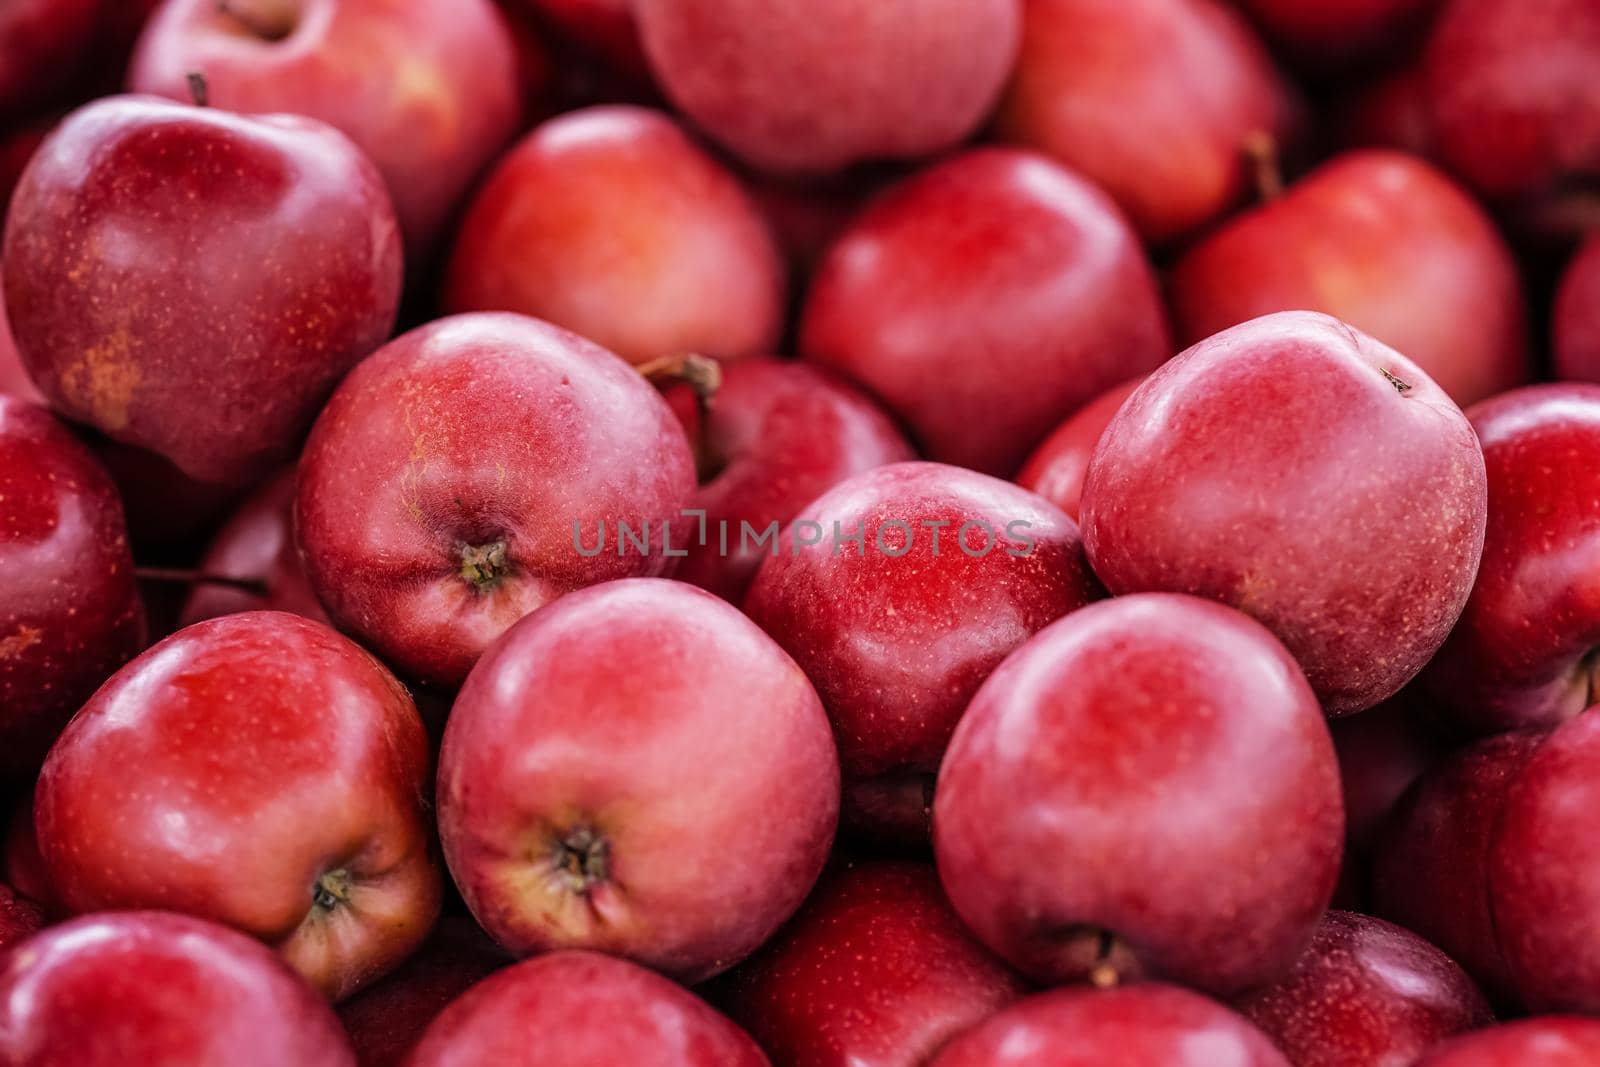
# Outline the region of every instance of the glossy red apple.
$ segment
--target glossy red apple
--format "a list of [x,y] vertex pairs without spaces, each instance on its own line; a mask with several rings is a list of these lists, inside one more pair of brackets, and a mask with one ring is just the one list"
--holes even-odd
[[1321,71],[1384,57],[1412,39],[1441,5],[1443,0],[1314,0],[1233,0],[1249,13],[1276,44],[1315,70]]
[[1027,984],[971,937],[947,903],[932,867],[918,863],[870,861],[842,866],[825,877],[796,918],[755,957],[728,974],[714,1000],[747,1029],[779,1067],[921,1067],[942,1044],[1026,993]]
[[1238,1000],[1234,1007],[1268,1034],[1297,1067],[1369,1067],[1386,1064],[1410,1064],[1436,1044],[1456,1034],[1488,1025],[1493,1017],[1486,1000],[1469,977],[1448,956],[1416,935],[1385,921],[1350,912],[1332,910],[1325,915],[1310,946],[1287,976]]
[[8,0],[0,6],[0,116],[12,116],[33,110],[46,103],[70,85],[90,56],[94,46],[101,5],[100,0]]
[[446,915],[418,952],[395,971],[338,1006],[337,1013],[349,1037],[361,1067],[399,1067],[434,1018],[472,986],[512,961],[470,918]]
[[0,782],[30,783],[52,741],[79,706],[114,671],[143,647],[145,626],[120,502],[110,478],[81,443],[43,407],[0,395]]
[[540,1067],[558,1062],[566,1067],[617,1067],[626,1063],[656,1067],[767,1067],[769,1062],[749,1036],[689,992],[646,969],[624,961],[589,952],[560,951],[519,963],[481,982],[454,1003],[429,1027],[406,1067],[469,1067],[492,1064],[498,1067]]
[[690,983],[709,977],[744,959],[796,910],[823,868],[838,816],[839,770],[825,714],[810,683],[785,653],[731,605],[692,586],[659,580],[617,581],[569,595],[514,626],[479,662],[452,707],[440,757],[438,798],[440,832],[451,873],[476,918],[501,945],[519,955],[564,948],[590,948],[626,956]]
[[1456,405],[1409,359],[1336,319],[1307,311],[1264,316],[1216,335],[1187,350],[1149,378],[1115,416],[1096,450],[1081,499],[1085,545],[1094,571],[1112,592],[1169,591],[1208,597],[1239,608],[1265,623],[1296,657],[1330,716],[1359,712],[1394,694],[1429,661],[1460,614],[1478,566],[1485,522],[1485,464],[1471,426]]
[[942,464],[900,462],[845,479],[802,510],[769,550],[744,602],[745,611],[792,655],[816,686],[833,726],[845,779],[845,818],[852,828],[872,837],[913,845],[927,841],[927,798],[950,736],[974,692],[1000,661],[1038,630],[1095,598],[1099,590],[1085,564],[1075,523],[1043,499],[998,479]]
[[1103,1067],[1110,1064],[1146,1064],[1173,1067],[1290,1067],[1264,1034],[1227,1008],[1192,992],[1159,983],[1146,983],[1109,991],[1066,989],[1035,995],[1002,1012],[952,1041],[930,1061],[929,1067]]
[[355,1060],[332,1012],[317,994],[258,943],[226,928],[186,916],[160,912],[112,912],[84,917],[50,929],[0,957],[0,1060],[13,1067],[128,1067],[133,1064],[180,1064],[190,1067],[354,1067]]
[[860,381],[904,421],[926,457],[1008,477],[1052,428],[1111,385],[1151,370],[1172,353],[1153,273],[1135,236],[1108,198],[1090,183],[1035,153],[990,147],[967,152],[929,168],[883,195],[847,229],[823,260],[804,308],[801,354]]
[[[293,468],[281,472],[255,493],[221,526],[196,568],[200,577],[182,606],[181,625],[238,612],[258,610],[286,611],[326,624],[327,616],[311,587],[291,534],[296,482]],[[214,577],[230,581],[208,581]]]
[[765,0],[633,0],[647,57],[662,89],[690,119],[747,163],[768,171],[826,173],[871,160],[914,159],[949,149],[977,130],[993,106],[1017,53],[1022,0],[879,0],[865,7],[855,0],[814,0],[802,5],[769,3]]
[[972,700],[941,764],[934,800],[934,842],[941,879],[955,909],[983,941],[1028,974],[1053,983],[1157,975],[1226,997],[1282,976],[1306,946],[1335,886],[1344,823],[1335,753],[1315,697],[1289,653],[1262,626],[1234,610],[1192,597],[1145,593],[1083,608],[1038,634],[997,668]]
[[29,937],[46,925],[46,915],[42,906],[19,893],[10,886],[0,884],[0,949]]
[[635,106],[604,106],[566,113],[539,126],[500,162],[467,213],[451,262],[445,302],[450,311],[513,311],[542,318],[600,344],[633,363],[689,352],[726,359],[772,350],[777,344],[785,310],[785,276],[778,249],[760,214],[736,178],[696,144],[666,114]]
[[1586,1067],[1600,1060],[1600,1021],[1578,1017],[1546,1016],[1512,1022],[1460,1037],[1441,1045],[1417,1061],[1415,1067],[1574,1067]]
[[1079,517],[1082,488],[1092,454],[1106,427],[1143,378],[1136,378],[1112,387],[1078,410],[1044,440],[1025,463],[1016,478],[1017,484],[1036,493],[1062,510],[1076,521]]
[[1175,267],[1169,291],[1181,341],[1190,345],[1237,324],[1275,311],[1320,310],[1344,321],[1406,355],[1461,406],[1527,382],[1531,375],[1526,316],[1517,263],[1491,219],[1464,190],[1426,163],[1398,152],[1371,150],[1341,154],[1293,186],[1282,197],[1231,220],[1187,252]]
[[1559,378],[1600,383],[1600,236],[1587,242],[1566,268],[1557,297],[1554,326],[1555,369]]
[[389,186],[411,255],[420,263],[481,171],[518,130],[522,113],[518,59],[509,29],[491,0],[304,0],[169,0],[147,26],[128,77],[131,90],[188,100],[188,76],[197,71],[206,77],[215,106],[243,112],[290,112],[316,118],[343,131],[373,159]]
[[[447,318],[404,335],[367,360],[345,380],[320,417],[301,461],[296,509],[297,534],[311,585],[333,619],[408,675],[446,687],[460,683],[481,652],[520,617],[573,589],[621,577],[661,574],[673,561],[666,551],[681,552],[689,527],[679,516],[694,491],[693,461],[681,428],[663,399],[626,364],[606,350],[547,323],[506,313]],[[622,537],[619,522],[650,543],[647,552]]]
[[1600,385],[1570,384],[1530,386],[1486,401],[1467,413],[1480,439],[1488,471],[1489,523],[1479,576],[1459,623],[1422,680],[1441,704],[1443,720],[1458,733],[1483,734],[1524,726],[1552,724],[1578,714],[1597,700],[1595,648],[1600,647],[1600,401]]
[[394,324],[401,279],[399,240],[387,194],[372,164],[337,130],[294,116],[246,116],[141,97],[112,97],[75,112],[50,136],[24,175],[13,199],[4,250],[5,303],[17,345],[36,383],[60,412],[119,441],[157,452],[195,480],[245,485],[292,457],[313,416],[341,376],[386,339]]
[[739,603],[773,543],[754,544],[772,523],[785,524],[817,496],[853,475],[891,463],[914,459],[912,447],[880,407],[848,382],[818,366],[770,359],[752,359],[728,365],[704,416],[690,386],[680,386],[667,395],[694,445],[702,478],[690,510],[704,512],[705,538],[699,537],[698,518],[674,576]]
[[1244,197],[1251,182],[1247,147],[1253,142],[1289,142],[1298,123],[1298,103],[1255,34],[1238,12],[1214,0],[1027,0],[1021,57],[998,114],[1001,139],[1045,151],[1109,192],[1147,241],[1162,242],[1177,238],[1222,215]]
[[398,965],[427,936],[440,907],[441,887],[426,799],[430,752],[415,706],[394,677],[356,645],[325,627],[285,612],[254,612],[212,620],[184,629],[136,658],[95,694],[53,747],[36,789],[35,816],[39,844],[52,883],[70,911],[162,907],[226,923],[266,941],[326,996],[338,1000]]

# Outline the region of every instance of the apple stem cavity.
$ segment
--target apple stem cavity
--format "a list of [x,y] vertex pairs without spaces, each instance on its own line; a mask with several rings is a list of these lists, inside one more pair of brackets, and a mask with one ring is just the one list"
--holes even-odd
[[461,578],[480,592],[488,593],[500,584],[508,569],[506,542],[502,540],[483,545],[464,545],[459,549]]
[[1243,147],[1244,152],[1251,164],[1256,192],[1261,202],[1268,202],[1278,199],[1284,192],[1285,184],[1277,139],[1270,132],[1258,130],[1246,137]]
[[324,873],[314,884],[312,892],[314,910],[320,913],[330,912],[348,902],[353,879],[349,872],[342,868]]
[[572,892],[579,895],[586,895],[596,885],[608,878],[608,846],[605,840],[588,828],[579,828],[569,833],[559,841],[555,857],[556,868]]
[[270,593],[265,580],[232,577],[183,568],[149,567],[136,567],[135,574],[139,581],[189,585],[213,585],[234,589],[254,596],[265,597]]
[[723,376],[721,364],[717,360],[696,354],[684,354],[659,358],[639,365],[636,370],[660,390],[679,383],[687,385],[694,394],[698,418],[695,439],[692,444],[697,462],[699,480],[704,483],[720,472],[723,463],[714,454],[710,439],[710,420],[713,401],[721,388]]

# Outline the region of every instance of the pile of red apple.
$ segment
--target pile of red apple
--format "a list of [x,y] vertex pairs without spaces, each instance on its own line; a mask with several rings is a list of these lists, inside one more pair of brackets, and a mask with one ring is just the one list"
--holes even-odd
[[1600,1067],[1600,707],[1600,525],[1600,0],[0,0],[0,814],[0,1067]]

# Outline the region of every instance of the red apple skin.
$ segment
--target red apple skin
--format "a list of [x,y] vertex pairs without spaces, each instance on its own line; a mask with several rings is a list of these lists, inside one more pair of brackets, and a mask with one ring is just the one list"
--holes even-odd
[[1396,149],[1424,159],[1433,160],[1437,158],[1434,133],[1426,93],[1426,80],[1419,64],[1411,63],[1399,68],[1355,94],[1335,110],[1338,142],[1349,148],[1379,147]]
[[539,1067],[556,1062],[568,1067],[615,1067],[624,1063],[662,1067],[768,1067],[768,1060],[748,1035],[688,991],[633,963],[590,952],[559,951],[514,965],[480,983],[456,1001],[431,1025],[406,1067],[472,1067],[489,1063],[501,1067]]
[[1430,693],[1441,702],[1441,718],[1457,733],[1479,735],[1526,726],[1551,725],[1578,714],[1595,701],[1593,650],[1600,645],[1600,457],[1600,385],[1572,383],[1527,387],[1483,402],[1467,413],[1480,439],[1488,472],[1490,520],[1478,579],[1458,625],[1422,680]]
[[785,309],[785,273],[781,255],[757,208],[739,182],[663,112],[632,106],[599,106],[566,113],[539,126],[502,159],[468,211],[450,265],[445,303],[450,312],[511,311],[538,317],[582,335],[634,363],[688,352],[728,359],[771,350],[779,340]]
[[168,0],[146,28],[128,75],[132,91],[189,100],[188,74],[204,73],[213,106],[241,112],[288,112],[316,118],[343,131],[370,156],[390,188],[409,252],[420,264],[482,170],[516,133],[522,119],[521,79],[516,48],[504,16],[487,0],[227,0]]
[[260,944],[225,927],[183,915],[151,911],[92,914],[49,929],[0,957],[0,1061],[19,1067],[125,1067],[130,1064],[181,1064],[191,1067],[354,1067],[355,1060],[333,1014],[317,994]]
[[371,164],[342,134],[320,123],[293,116],[244,116],[141,97],[111,97],[78,110],[51,134],[23,176],[13,199],[4,249],[5,301],[16,343],[34,380],[58,411],[121,442],[157,452],[195,480],[244,486],[292,457],[314,415],[342,375],[383,341],[393,328],[401,283],[399,239],[387,193]]
[[523,7],[544,17],[573,41],[609,62],[619,73],[643,80],[648,79],[649,73],[633,12],[634,0],[512,0]]
[[136,658],[95,694],[52,748],[35,793],[35,825],[51,882],[70,911],[160,907],[222,922],[264,940],[330,999],[340,999],[398,965],[426,937],[439,911],[442,890],[425,800],[431,757],[421,721],[406,691],[376,660],[328,628],[287,613],[254,612],[212,620],[184,629]]
[[[312,587],[333,619],[407,675],[445,688],[459,684],[482,651],[522,616],[572,590],[621,577],[659,575],[672,561],[653,537],[650,552],[617,552],[617,522],[658,533],[672,519],[674,546],[683,545],[687,526],[679,516],[695,490],[693,459],[681,427],[659,395],[621,359],[565,330],[517,315],[483,313],[444,319],[405,334],[364,362],[346,379],[319,418],[301,461],[296,506],[296,533]],[[598,556],[579,555],[594,548],[602,521],[610,538]]]
[[1600,236],[1589,240],[1572,260],[1563,276],[1557,296],[1554,326],[1555,369],[1558,378],[1600,383]]
[[399,1067],[433,1019],[469,988],[512,961],[471,919],[463,916],[446,916],[414,956],[390,974],[336,1007],[361,1067]]
[[1339,760],[1347,827],[1347,862],[1368,855],[1390,814],[1409,786],[1447,753],[1446,743],[1438,734],[1425,699],[1410,689],[1360,714],[1331,721],[1330,730]]
[[663,92],[698,126],[748,164],[777,173],[831,173],[868,160],[920,159],[953,147],[975,132],[993,107],[1016,56],[1021,22],[1021,0],[880,0],[866,7],[855,0],[815,0],[803,5],[772,4],[763,0],[635,0],[633,7],[647,56]]
[[288,612],[325,624],[329,621],[308,580],[293,539],[292,523],[296,481],[293,467],[280,473],[245,501],[218,531],[197,566],[199,574],[260,584],[260,592],[231,585],[202,581],[196,583],[182,609],[181,626],[243,611],[268,610]]
[[1166,1067],[1291,1067],[1263,1033],[1224,1006],[1187,990],[1157,983],[1143,983],[1114,990],[1061,989],[1029,997],[955,1039],[929,1063],[929,1067],[1100,1067],[1110,1064],[1159,1064]]
[[1144,380],[1140,377],[1114,386],[1081,408],[1058,427],[1031,455],[1016,477],[1017,484],[1039,495],[1062,510],[1075,521],[1079,519],[1082,488],[1092,454],[1106,427],[1136,387]]
[[960,154],[901,183],[874,202],[837,241],[821,263],[803,311],[801,350],[806,358],[832,367],[863,384],[905,423],[927,458],[1008,477],[1059,422],[1117,382],[1151,371],[1171,354],[1171,342],[1153,272],[1135,236],[1107,196],[1083,179],[1035,153],[988,147]]
[[1367,59],[1380,58],[1421,30],[1444,0],[1318,0],[1312,4],[1299,0],[1234,0],[1235,4],[1248,12],[1274,42],[1315,71],[1326,71]]
[[1299,104],[1242,15],[1214,0],[1129,0],[1111,5],[1097,0],[1026,0],[1022,53],[998,113],[997,126],[1001,139],[1048,153],[1109,192],[1145,239],[1159,244],[1182,236],[1221,215],[1243,199],[1251,184],[1246,145],[1253,138],[1271,138],[1281,144],[1294,139],[1299,121]]
[[42,906],[50,917],[60,917],[65,912],[52,885],[39,852],[33,817],[31,792],[19,797],[6,828],[3,851],[3,881],[10,884],[17,892]]
[[10,886],[0,884],[0,950],[35,934],[46,925],[46,915],[42,906],[19,893]]
[[1545,1016],[1499,1025],[1443,1043],[1417,1061],[1415,1067],[1586,1067],[1600,1059],[1600,1021],[1579,1017]]
[[1341,154],[1293,186],[1282,197],[1232,219],[1185,254],[1174,270],[1169,291],[1181,342],[1191,345],[1234,325],[1274,312],[1302,309],[1324,312],[1344,321],[1408,356],[1461,406],[1525,383],[1531,376],[1525,308],[1516,261],[1491,219],[1464,190],[1428,164],[1399,152],[1368,150]]
[[1297,1067],[1363,1067],[1410,1064],[1440,1041],[1462,1032],[1491,1024],[1494,1015],[1472,980],[1443,952],[1403,928],[1365,915],[1332,910],[1325,915],[1310,946],[1287,976],[1236,1001],[1235,1008],[1263,1030]]
[[144,646],[145,625],[121,506],[111,480],[89,452],[46,408],[0,395],[0,575],[0,781],[29,783],[55,738],[78,707],[108,676]]
[[941,766],[934,800],[934,842],[939,872],[952,904],[980,939],[1030,976],[1056,984],[1112,974],[1160,976],[1225,997],[1280,977],[1303,951],[1335,887],[1342,845],[1343,818],[1335,753],[1315,697],[1288,652],[1258,623],[1220,604],[1172,594],[1136,594],[1083,608],[1043,631],[1001,664],[972,699]]
[[[758,534],[774,522],[785,524],[825,491],[859,473],[914,458],[914,452],[899,429],[874,401],[839,376],[810,364],[758,358],[726,366],[706,418],[702,418],[692,390],[687,385],[674,388],[667,396],[697,452],[698,467],[706,473],[691,507],[705,512],[705,544],[695,535],[673,577],[702,587],[738,604],[770,550],[740,541],[741,521]],[[723,523],[728,531],[727,551],[720,546]]]
[[11,116],[32,110],[48,102],[70,84],[88,58],[95,40],[101,0],[9,0],[0,7],[0,116]]
[[[1076,523],[1042,499],[996,478],[940,464],[902,463],[878,468],[841,482],[799,513],[764,560],[744,603],[745,612],[791,654],[814,683],[832,722],[846,783],[845,813],[852,830],[914,846],[928,841],[926,794],[951,736],[974,692],[1001,660],[1043,627],[1097,597],[1099,589],[1085,565]],[[825,533],[823,543],[809,548],[798,542],[796,527],[800,522],[813,522]],[[832,530],[864,531],[861,551],[843,543],[835,555]],[[963,550],[957,536],[966,523],[986,523],[994,539],[979,526],[970,530]],[[930,523],[943,523],[938,547]]]
[[11,333],[4,305],[3,292],[0,292],[0,395],[10,396],[43,405],[49,403],[34,384],[22,362]]
[[1493,199],[1541,197],[1600,176],[1600,83],[1593,75],[1600,62],[1600,10],[1589,0],[1522,0],[1516,4],[1492,0],[1451,0],[1432,30],[1424,56],[1428,101],[1442,155],[1453,170]]
[[1113,594],[1164,590],[1203,596],[1242,609],[1264,623],[1295,655],[1330,717],[1357,712],[1392,695],[1417,674],[1443,642],[1467,600],[1483,546],[1486,500],[1484,461],[1472,428],[1457,406],[1409,359],[1334,318],[1309,312],[1287,312],[1251,320],[1193,346],[1146,380],[1112,420],[1091,462],[1082,498],[1084,540],[1092,567]]
[[[448,865],[473,915],[500,944],[519,956],[562,948],[593,949],[627,957],[689,983],[712,976],[750,955],[797,909],[823,868],[838,817],[839,764],[821,703],[798,666],[736,608],[702,590],[657,578],[614,582],[569,595],[517,624],[487,652],[460,691],[447,724],[439,763],[439,825]],[[685,789],[684,768],[694,766],[694,789]]]
[[716,1001],[759,1042],[777,1067],[921,1067],[943,1043],[1029,992],[1023,980],[972,938],[945,900],[933,867],[921,863],[870,861],[845,866],[827,875],[799,914],[759,954],[727,975]]

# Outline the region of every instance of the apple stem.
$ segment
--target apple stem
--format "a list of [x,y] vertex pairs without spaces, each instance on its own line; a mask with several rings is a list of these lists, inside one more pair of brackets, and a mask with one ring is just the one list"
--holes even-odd
[[187,73],[186,79],[192,101],[196,107],[203,108],[209,107],[209,86],[205,75],[197,70]]
[[722,365],[714,359],[696,354],[684,354],[659,358],[637,366],[636,370],[660,390],[675,384],[686,384],[694,393],[698,418],[694,448],[703,481],[708,470],[715,468],[710,439],[710,421],[713,402],[722,384]]
[[224,575],[213,574],[193,569],[157,567],[136,567],[135,573],[136,578],[143,581],[189,585],[215,585],[234,589],[251,595],[265,597],[270,593],[265,580],[240,578]]
[[1264,202],[1272,201],[1282,196],[1285,186],[1278,142],[1272,134],[1259,130],[1247,135],[1242,148],[1252,167],[1255,187],[1259,199]]

